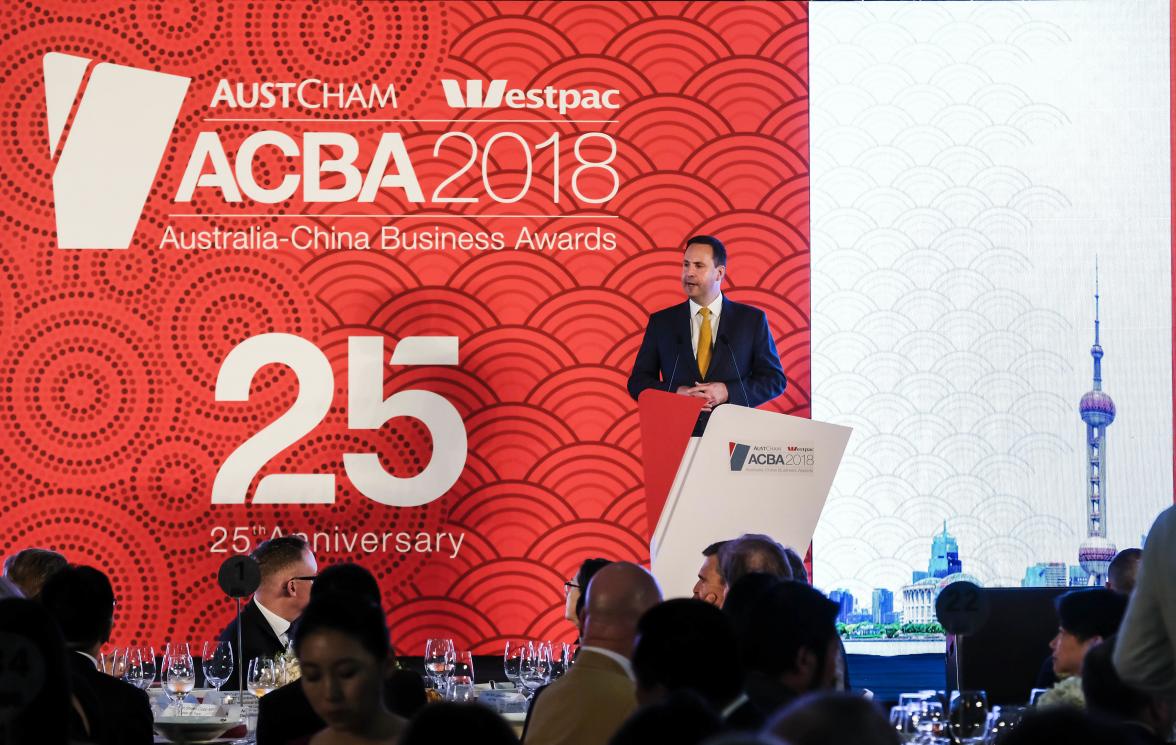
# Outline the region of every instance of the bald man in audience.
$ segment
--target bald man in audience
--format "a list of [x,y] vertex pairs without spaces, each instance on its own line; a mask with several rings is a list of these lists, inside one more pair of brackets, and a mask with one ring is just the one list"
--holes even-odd
[[603,568],[591,579],[584,608],[582,644],[578,658],[568,673],[553,683],[535,700],[525,738],[526,745],[605,745],[636,707],[635,683],[630,660],[639,618],[649,609],[661,601],[661,592],[655,580],[645,569],[629,562],[617,562]]
[[1135,588],[1140,561],[1142,557],[1142,550],[1138,548],[1127,548],[1119,552],[1112,560],[1108,569],[1108,577],[1105,584],[1106,588],[1122,595],[1129,596]]

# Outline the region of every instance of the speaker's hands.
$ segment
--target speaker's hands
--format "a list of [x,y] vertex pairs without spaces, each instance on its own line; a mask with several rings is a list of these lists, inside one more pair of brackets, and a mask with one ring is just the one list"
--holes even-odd
[[[715,407],[730,400],[726,384],[722,382],[701,383],[697,383],[684,391],[685,395],[697,396],[706,399],[702,411],[711,411]],[[683,392],[680,387],[679,392]]]

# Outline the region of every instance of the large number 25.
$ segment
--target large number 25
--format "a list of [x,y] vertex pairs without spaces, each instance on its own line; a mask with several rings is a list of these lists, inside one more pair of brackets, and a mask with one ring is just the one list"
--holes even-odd
[[[432,459],[420,474],[407,478],[394,477],[383,468],[376,453],[346,453],[343,457],[346,475],[364,496],[388,506],[406,507],[423,505],[440,497],[458,480],[467,458],[467,435],[460,415],[448,400],[429,391],[407,390],[383,398],[384,361],[382,337],[349,337],[348,358],[348,424],[351,429],[378,429],[395,416],[411,416],[421,421],[430,431],[433,443]],[[333,374],[327,356],[311,342],[292,334],[269,333],[247,339],[229,352],[218,375],[215,396],[218,401],[247,401],[254,375],[267,364],[284,364],[294,371],[299,384],[298,396],[289,410],[238,447],[223,463],[214,480],[211,501],[215,504],[245,504],[250,481],[269,460],[313,430],[328,413],[334,390]],[[253,500],[254,504],[332,504],[335,500],[335,476],[331,474],[270,474],[260,480]],[[389,365],[456,365],[458,361],[458,338],[457,337],[406,337],[397,344]]]

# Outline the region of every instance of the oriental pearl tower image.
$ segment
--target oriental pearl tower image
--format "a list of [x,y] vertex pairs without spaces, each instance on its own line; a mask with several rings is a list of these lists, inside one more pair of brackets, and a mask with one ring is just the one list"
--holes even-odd
[[1106,428],[1114,421],[1116,410],[1113,400],[1102,388],[1101,361],[1104,353],[1100,344],[1098,274],[1096,261],[1095,274],[1095,303],[1094,342],[1090,351],[1093,361],[1093,388],[1082,396],[1079,407],[1081,417],[1087,426],[1086,500],[1088,515],[1086,540],[1080,545],[1078,553],[1079,563],[1088,576],[1088,583],[1099,587],[1105,583],[1110,563],[1116,552],[1116,546],[1106,538],[1105,443]]

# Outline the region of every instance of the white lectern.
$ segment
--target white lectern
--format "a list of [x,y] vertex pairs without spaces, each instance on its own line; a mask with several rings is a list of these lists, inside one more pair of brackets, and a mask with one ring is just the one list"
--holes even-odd
[[[847,427],[740,406],[724,405],[713,411],[703,437],[689,438],[650,541],[652,571],[667,598],[689,596],[702,560],[701,550],[715,541],[733,538],[745,533],[764,533],[804,554],[811,541],[819,517],[852,430]],[[666,406],[678,406],[667,397],[686,398],[658,391],[646,391],[641,395],[660,397],[655,407],[642,406],[643,419]],[[642,447],[660,447],[646,439]],[[651,431],[650,423],[643,421],[643,431]]]

